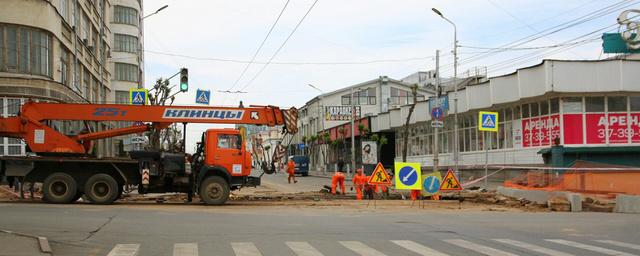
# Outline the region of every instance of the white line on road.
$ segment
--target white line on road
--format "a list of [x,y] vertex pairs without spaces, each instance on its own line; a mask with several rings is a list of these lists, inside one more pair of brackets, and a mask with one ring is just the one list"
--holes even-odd
[[572,256],[574,255],[550,249],[535,245],[523,242],[513,240],[509,239],[493,239],[493,240],[510,245],[526,249],[546,255],[559,256]]
[[308,243],[306,242],[285,242],[285,244],[299,256],[323,256],[323,254],[318,251]]
[[409,240],[392,240],[390,241],[408,250],[424,256],[448,256],[448,255],[432,249],[430,248]]
[[198,256],[198,247],[197,243],[178,243],[174,244],[173,256]]
[[445,242],[461,247],[478,252],[485,255],[500,256],[516,256],[518,255],[514,254],[500,250],[485,246],[464,240],[460,239],[444,239]]
[[341,244],[347,248],[359,254],[359,255],[368,256],[386,256],[386,255],[362,243],[357,241],[340,241],[340,245]]
[[633,244],[629,243],[621,242],[610,240],[594,240],[598,242],[605,243],[621,247],[632,248],[630,249],[640,250],[640,245]]
[[110,252],[107,256],[136,256],[138,252],[140,245],[141,244],[117,244]]
[[231,243],[231,245],[234,251],[236,256],[260,256],[262,255],[258,249],[257,249],[253,243],[247,242],[238,242],[236,243]]
[[546,239],[544,240],[564,245],[578,248],[592,251],[608,255],[623,256],[636,256],[633,254],[631,254],[606,248],[594,246],[586,244],[571,241],[559,239]]

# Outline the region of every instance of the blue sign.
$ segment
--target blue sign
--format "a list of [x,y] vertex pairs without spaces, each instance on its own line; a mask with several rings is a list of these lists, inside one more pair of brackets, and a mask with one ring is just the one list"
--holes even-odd
[[478,127],[480,131],[488,131],[497,132],[498,130],[498,113],[496,112],[480,111],[479,113],[479,117],[478,121],[480,125]]
[[147,103],[148,97],[148,91],[145,89],[130,89],[129,92],[129,100],[130,104],[135,105],[144,105]]
[[197,89],[196,96],[196,103],[200,104],[204,104],[209,105],[210,99],[210,91],[208,90],[203,90]]
[[298,145],[298,146],[300,150],[304,150],[305,146],[305,144],[301,143],[299,144]]
[[410,166],[406,166],[402,168],[401,168],[399,172],[399,180],[406,186],[412,186],[418,181],[418,177],[417,170]]
[[442,119],[444,114],[442,108],[438,107],[431,109],[431,113],[432,119],[439,120],[441,120]]
[[439,189],[441,184],[440,179],[439,179],[435,176],[428,176],[425,180],[423,184],[423,190],[428,193],[433,194],[437,193]]
[[[449,102],[448,95],[444,95],[446,96],[441,96],[437,102],[435,98],[436,97],[429,97],[429,110],[431,111],[433,108],[440,107],[442,110],[447,111],[449,110]],[[436,106],[436,103],[438,103],[438,106]]]

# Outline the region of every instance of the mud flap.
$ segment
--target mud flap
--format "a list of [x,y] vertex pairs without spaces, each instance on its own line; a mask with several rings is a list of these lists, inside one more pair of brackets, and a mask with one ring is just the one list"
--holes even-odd
[[261,177],[258,177],[248,176],[244,185],[246,187],[256,187],[260,185],[261,183]]

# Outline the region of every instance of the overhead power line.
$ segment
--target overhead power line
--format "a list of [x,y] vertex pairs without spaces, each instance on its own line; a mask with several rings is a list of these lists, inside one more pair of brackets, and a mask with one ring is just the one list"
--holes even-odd
[[271,26],[268,32],[260,44],[260,45],[253,55],[250,62],[248,62],[246,66],[244,68],[241,73],[235,81],[234,84],[227,90],[230,90],[234,88],[242,78],[248,69],[256,58],[274,29],[281,17],[284,12],[290,1],[291,0],[287,0],[281,10],[273,24]]
[[479,49],[491,50],[510,51],[531,50],[545,49],[554,48],[579,44],[587,43],[593,41],[599,40],[599,38],[595,38],[597,39],[588,39],[580,41],[567,43],[563,43],[552,45],[541,46],[531,47],[515,47],[497,48],[487,47],[473,46],[459,45],[458,47],[462,48]]
[[266,64],[264,64],[262,68],[254,75],[248,83],[247,83],[240,89],[241,91],[245,89],[251,85],[255,79],[257,79],[268,66],[284,47],[286,44],[297,30],[308,15],[312,10],[318,1],[319,0],[315,0],[304,15],[296,25],[294,28],[280,46],[269,59]]

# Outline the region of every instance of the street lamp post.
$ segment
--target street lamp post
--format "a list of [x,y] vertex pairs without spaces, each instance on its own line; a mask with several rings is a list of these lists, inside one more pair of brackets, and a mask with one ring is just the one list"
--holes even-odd
[[165,5],[163,6],[154,12],[143,17],[142,20],[143,20],[151,16],[156,14],[165,9],[169,6],[167,5]]
[[459,126],[458,121],[458,99],[457,68],[457,60],[458,62],[457,53],[457,47],[458,43],[457,38],[457,28],[455,24],[450,20],[445,17],[440,11],[435,8],[432,8],[432,11],[449,23],[453,26],[454,30],[454,43],[453,47],[454,65],[453,86],[454,84],[454,148],[454,167],[455,175],[460,179],[459,168],[459,137],[458,130]]
[[[322,90],[311,84],[307,85],[320,92],[320,94],[318,100],[318,117],[321,121],[321,132],[318,136],[323,136],[322,139],[324,139],[324,134],[325,124],[324,115],[322,111],[323,107],[323,96],[324,92]],[[325,169],[323,166],[321,169],[323,174],[325,174]],[[323,163],[324,165],[324,160]]]

